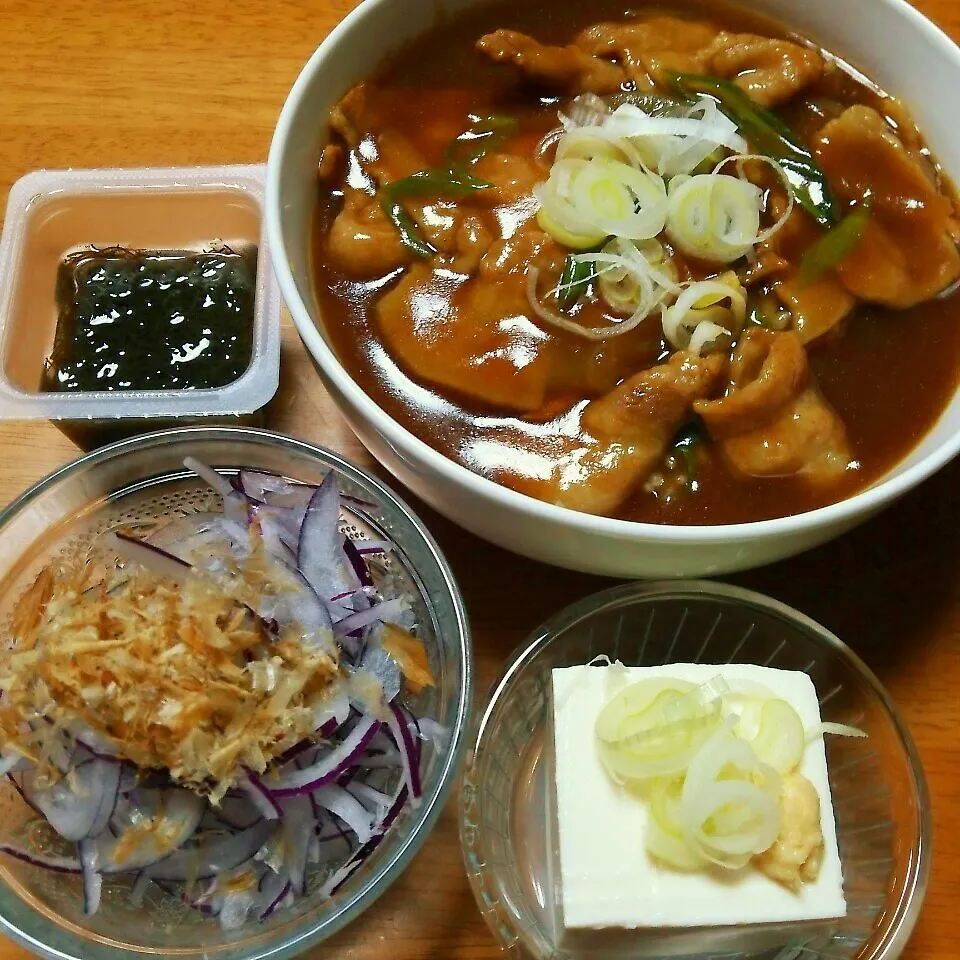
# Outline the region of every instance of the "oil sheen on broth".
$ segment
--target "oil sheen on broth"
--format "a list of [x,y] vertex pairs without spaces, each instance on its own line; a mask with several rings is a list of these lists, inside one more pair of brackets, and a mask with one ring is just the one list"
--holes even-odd
[[[546,499],[554,499],[536,478],[544,463],[561,458],[591,404],[677,352],[664,336],[659,309],[628,333],[597,342],[540,322],[520,295],[526,284],[486,283],[465,306],[463,272],[459,265],[411,288],[419,340],[413,355],[394,349],[400,335],[387,303],[425,264],[418,258],[361,278],[331,254],[331,232],[351,188],[378,186],[354,154],[342,149],[324,157],[314,234],[315,291],[334,349],[355,380],[392,417],[442,453],[491,478]],[[905,456],[933,426],[955,390],[960,368],[960,327],[953,288],[898,309],[856,298],[842,320],[803,344],[817,406],[831,410],[845,432],[845,468],[813,483],[810,474],[752,476],[734,466],[741,437],[727,438],[707,415],[684,414],[659,462],[601,508],[561,499],[568,505],[637,521],[680,524],[732,524],[799,513],[846,498],[879,478]],[[394,182],[422,168],[444,169],[450,161],[450,145],[459,135],[469,151],[471,123],[505,117],[512,121],[505,153],[530,157],[579,89],[559,90],[551,82],[532,83],[508,63],[495,63],[474,47],[479,37],[504,28],[523,32],[543,44],[569,44],[581,30],[601,22],[623,23],[624,8],[607,0],[591,3],[534,0],[524,5],[494,3],[437,28],[388,64],[365,87],[366,118],[378,137],[383,165],[394,167],[380,182]],[[898,106],[829,61],[820,77],[772,108],[805,146],[853,106],[888,117],[944,195],[953,196],[920,142],[909,143],[909,119]],[[449,340],[445,323],[456,310],[465,316],[498,313],[500,320],[523,328],[539,346],[536,357],[523,355],[523,348],[486,351],[482,364],[473,363],[462,338]],[[785,30],[746,12],[712,3],[631,8],[626,19],[647,20],[666,15],[705,21],[726,32],[784,38]],[[869,177],[875,219],[885,187],[901,192],[894,170],[858,170],[856,158],[830,171],[844,189]],[[498,217],[530,218],[532,198],[524,169],[501,177]],[[774,240],[785,260],[795,261],[824,231],[796,214]],[[716,400],[741,389],[734,374],[712,372],[700,400]],[[680,256],[682,279],[692,282],[721,273],[725,267]],[[748,320],[740,341],[786,346],[783,332],[753,331]],[[601,324],[595,297],[588,297],[569,315],[591,325]],[[765,227],[776,216],[775,181],[760,182],[765,192]],[[497,157],[483,157],[473,168],[479,178],[493,169]],[[536,363],[552,364],[546,389],[535,377]],[[750,302],[770,287],[745,279]],[[456,201],[427,212],[439,221]],[[951,281],[952,254],[944,252],[944,276]],[[657,394],[656,378],[635,393]],[[536,179],[544,182],[550,174],[549,158]],[[749,368],[748,347],[741,347],[742,370]],[[671,483],[670,471],[678,471],[683,483]],[[743,278],[748,267],[742,262],[733,266]],[[401,156],[407,145],[417,160]],[[440,222],[430,236],[443,236]]]

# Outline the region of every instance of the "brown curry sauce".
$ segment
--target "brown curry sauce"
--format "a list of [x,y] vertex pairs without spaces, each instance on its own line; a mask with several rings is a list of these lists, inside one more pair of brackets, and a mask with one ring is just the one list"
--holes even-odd
[[[681,524],[721,524],[761,520],[804,512],[845,498],[876,481],[903,459],[934,425],[954,393],[960,374],[960,293],[951,294],[908,310],[894,311],[860,303],[839,331],[808,347],[810,361],[821,390],[843,420],[859,467],[828,487],[814,487],[797,478],[753,479],[735,475],[716,457],[700,457],[696,491],[665,502],[641,490],[617,512],[621,518],[646,522]],[[448,110],[450,130],[463,129],[463,97],[449,91],[474,90],[479,112],[495,112],[515,116],[532,144],[556,124],[557,99],[536,93],[510,70],[490,63],[473,49],[477,37],[493,28],[508,27],[531,33],[544,42],[566,42],[578,29],[605,19],[623,19],[623,6],[604,0],[585,5],[573,0],[533,0],[525,4],[492,3],[437,28],[385,67],[375,79],[377,94],[385,98],[393,123],[433,162],[438,146],[418,136],[425,114]],[[385,350],[372,307],[384,286],[346,279],[328,260],[324,237],[341,204],[337,191],[322,186],[314,227],[316,294],[334,349],[359,386],[394,419],[440,452],[490,477],[496,472],[468,452],[489,444],[542,442],[550,427],[520,419],[409,378]],[[824,120],[822,113],[860,103],[883,109],[879,95],[843,71],[834,71],[779,112],[798,134],[811,135]],[[755,15],[720,3],[686,3],[683,9],[726,28],[782,36],[784,31]],[[652,322],[633,336],[636,370],[656,361],[659,340]],[[678,12],[646,4],[628,11],[631,16]],[[571,397],[554,396],[557,411],[570,408]]]

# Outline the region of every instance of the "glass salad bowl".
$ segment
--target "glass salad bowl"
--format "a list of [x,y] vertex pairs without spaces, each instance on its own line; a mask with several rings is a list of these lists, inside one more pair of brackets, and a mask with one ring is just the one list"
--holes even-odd
[[[331,529],[359,547],[354,556],[364,555],[378,594],[404,598],[425,648],[435,683],[416,695],[400,694],[411,716],[429,720],[432,735],[419,745],[421,798],[418,806],[404,805],[392,823],[383,817],[384,833],[353,873],[330,896],[323,886],[343,862],[320,862],[308,869],[303,896],[231,931],[185,903],[181,889],[151,885],[138,906],[131,898],[131,878],[104,876],[99,911],[85,915],[82,879],[0,855],[0,931],[41,956],[61,960],[115,960],[137,956],[247,960],[290,958],[337,931],[356,917],[397,878],[426,839],[449,793],[462,750],[471,696],[471,654],[467,621],[458,588],[435,542],[406,505],[380,483],[332,453],[306,443],[267,432],[236,428],[180,428],[121,442],[81,458],[41,481],[0,514],[0,613],[10,633],[10,615],[17,600],[51,559],[82,556],[106,529],[162,525],[220,509],[221,498],[182,464],[187,456],[217,468],[223,478],[235,478],[241,468],[318,486],[330,470],[335,470],[341,497],[339,523]],[[45,826],[5,778],[0,789],[0,845],[37,850],[37,830]]]
[[[684,581],[634,584],[605,591],[571,606],[546,622],[513,654],[486,707],[468,753],[460,800],[460,834],[468,875],[480,910],[503,949],[514,956],[576,960],[722,957],[731,960],[891,960],[902,952],[918,917],[929,875],[932,824],[925,778],[911,737],[876,677],[846,645],[815,622],[776,601],[748,591],[718,583]],[[806,672],[815,684],[823,721],[856,726],[868,734],[868,738],[824,737],[848,914],[839,921],[704,927],[647,928],[623,933],[566,931],[562,922],[553,791],[552,669],[590,663],[601,656],[632,666],[657,666],[673,663],[743,663]]]

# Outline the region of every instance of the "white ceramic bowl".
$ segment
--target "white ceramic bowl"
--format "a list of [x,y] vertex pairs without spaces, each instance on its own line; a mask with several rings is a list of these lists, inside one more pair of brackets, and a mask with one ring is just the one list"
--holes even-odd
[[[439,454],[398,424],[364,393],[338,360],[326,338],[313,290],[310,233],[316,194],[316,165],[325,140],[328,111],[353,84],[367,76],[383,59],[433,24],[439,12],[455,12],[485,0],[366,0],[318,47],[292,88],[279,119],[268,163],[267,218],[272,254],[282,293],[304,342],[315,359],[325,383],[354,431],[377,459],[426,502],[468,530],[506,548],[549,563],[613,576],[660,577],[715,575],[769,563],[821,544],[867,519],[938,470],[960,451],[960,392],[935,427],[906,460],[877,485],[843,502],[798,516],[747,524],[707,527],[675,527],[634,523],[585,515],[547,504],[497,485]],[[956,178],[960,172],[960,127],[943,107],[944,92],[960,88],[960,48],[903,0],[752,0],[746,5],[772,15],[851,62],[908,104],[937,157]]]

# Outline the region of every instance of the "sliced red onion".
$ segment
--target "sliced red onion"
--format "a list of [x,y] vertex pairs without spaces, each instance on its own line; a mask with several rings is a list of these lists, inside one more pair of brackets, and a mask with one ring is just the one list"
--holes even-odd
[[295,549],[296,539],[290,537],[286,527],[268,515],[258,514],[257,519],[265,547],[271,554],[279,559],[288,566],[295,567],[297,562]]
[[226,931],[232,931],[240,928],[246,923],[249,916],[254,909],[257,899],[256,891],[251,890],[229,891],[212,904],[220,921],[221,928]]
[[382,602],[348,616],[334,625],[335,634],[340,637],[375,623],[390,622],[404,611],[406,607],[402,598],[393,598],[393,599]]
[[259,902],[269,901],[265,907],[258,913],[261,921],[268,919],[281,905],[292,892],[292,884],[281,874],[275,874],[268,871],[261,887],[258,899]]
[[242,469],[237,474],[236,481],[239,488],[249,499],[265,502],[266,493],[281,491],[290,485],[289,481],[276,475],[248,469]]
[[392,701],[399,695],[402,684],[402,673],[396,661],[379,643],[368,643],[362,654],[357,669],[368,671],[382,687],[384,700],[388,702]]
[[335,472],[331,470],[311,498],[301,529],[298,547],[298,568],[319,597],[328,599],[345,591],[347,587],[343,575],[343,565],[340,559],[340,549],[343,539],[339,531],[340,501]]
[[256,612],[264,621],[274,621],[281,625],[296,624],[300,629],[304,641],[326,648],[332,635],[333,621],[326,606],[320,599],[299,571],[292,568],[284,568],[283,575],[297,588],[273,595],[265,596],[258,606]]
[[402,784],[398,792],[395,801],[379,826],[374,836],[359,848],[350,860],[328,878],[321,889],[320,894],[325,897],[332,896],[362,865],[380,843],[387,831],[393,824],[406,803],[408,794],[406,784]]
[[353,545],[359,555],[363,556],[374,555],[384,555],[390,553],[393,549],[393,545],[385,541],[350,541]]
[[227,479],[223,477],[214,469],[192,457],[186,457],[183,461],[184,466],[203,480],[225,499],[236,494],[236,491]]
[[307,860],[308,864],[316,864],[320,862],[321,856],[321,845],[314,826],[309,839],[307,854]]
[[423,737],[421,731],[419,722],[412,712],[401,704],[396,704],[399,711],[399,716],[406,718],[406,726],[411,736],[418,763],[418,768],[422,758],[422,745]]
[[374,583],[360,549],[356,543],[349,538],[344,538],[342,548],[350,570],[352,570],[359,584],[365,587],[373,587]]
[[271,494],[283,494],[292,489],[307,485],[293,482],[280,475],[267,472],[248,469],[241,469],[238,475],[238,480],[244,492],[250,497],[264,501]]
[[[299,542],[300,532],[307,507],[293,509],[267,504],[254,507],[253,512],[253,517],[260,525],[262,530],[272,529],[281,542],[295,554]],[[292,565],[296,565],[295,558]]]
[[229,481],[212,468],[192,457],[186,457],[183,462],[186,467],[207,483],[222,497],[223,516],[246,525],[249,519],[250,502],[244,493],[239,492]]
[[[193,836],[204,814],[206,803],[202,798],[190,791],[178,788],[162,790],[150,790],[138,788],[120,811],[120,806],[110,826],[117,831],[115,836],[111,829],[89,841],[92,869],[104,874],[112,874],[136,871],[157,863],[169,857]],[[163,825],[144,830],[145,824],[162,817]],[[164,838],[164,845],[159,847],[155,839],[159,835]],[[132,829],[135,840],[131,843],[127,834]]]
[[[289,480],[281,476],[261,471],[241,470],[239,476],[243,491],[253,498],[273,502],[287,498],[303,498],[305,504],[319,485]],[[341,499],[345,502],[369,510],[379,509],[377,504],[354,496],[342,495]]]
[[[117,760],[114,746],[106,737],[100,734],[82,722],[77,721],[70,724],[66,728],[78,746],[94,757],[106,760]],[[126,774],[129,775],[129,767]]]
[[307,861],[310,851],[310,841],[315,832],[315,818],[314,809],[310,799],[304,796],[292,796],[283,801],[283,813],[282,826],[285,855],[285,865],[289,875],[290,885],[297,896],[302,896],[305,890]]
[[242,790],[263,818],[267,820],[278,820],[282,814],[282,808],[274,799],[271,791],[267,789],[258,775],[252,772],[248,772],[247,777],[236,785]]
[[281,507],[301,514],[301,521],[311,500],[319,485],[299,484],[290,484],[287,489],[274,492],[267,492],[266,497],[266,503],[271,506]]
[[320,862],[326,862],[345,856],[349,856],[353,851],[353,845],[347,832],[335,818],[326,813],[318,807],[320,822],[317,827],[317,842],[320,846]]
[[263,819],[262,814],[257,806],[245,796],[226,796],[221,801],[219,808],[211,808],[209,812],[221,826],[226,826],[235,830],[242,830],[247,829]]
[[25,771],[20,788],[32,805],[65,840],[74,841],[97,836],[104,830],[116,804],[120,778],[120,766],[116,761],[90,760],[75,767],[56,783],[48,787],[37,787],[35,771]]
[[375,816],[362,805],[355,797],[342,787],[335,785],[329,785],[313,791],[313,797],[316,803],[336,816],[352,830],[361,844],[370,839],[374,830]]
[[155,881],[156,885],[167,894],[206,916],[214,917],[218,915],[219,907],[215,908],[207,901],[214,891],[210,889],[205,890],[197,897],[190,896],[186,890],[178,889],[175,884],[164,881]]
[[350,717],[350,703],[346,688],[342,683],[338,683],[317,707],[313,719],[320,737],[329,738]]
[[250,828],[228,836],[206,838],[195,847],[179,850],[148,868],[145,872],[154,880],[185,882],[206,880],[237,868],[250,861],[269,840],[277,829],[277,824],[266,821],[261,821]]
[[138,873],[130,893],[130,900],[133,905],[137,907],[141,907],[147,891],[150,887],[152,882],[148,872],[144,870]]
[[95,759],[89,765],[94,768],[92,775],[96,780],[100,794],[99,801],[93,823],[89,830],[88,836],[97,837],[105,830],[113,814],[117,804],[121,786],[123,769],[120,763],[115,760]]
[[379,818],[384,816],[391,806],[395,798],[359,780],[355,780],[345,788],[348,792],[365,805],[372,808]]
[[441,752],[445,750],[449,735],[449,732],[445,726],[429,718],[419,718],[417,721],[419,735],[421,739],[432,744],[437,752]]
[[25,768],[29,764],[24,756],[15,750],[8,747],[0,754],[0,777]]
[[411,806],[417,807],[421,793],[421,788],[419,770],[419,753],[415,742],[409,731],[406,718],[398,707],[390,702],[388,709],[387,723],[401,754],[405,780],[409,788]]
[[98,859],[95,840],[89,839],[79,842],[79,853],[82,866],[84,913],[91,916],[96,913],[99,907],[101,898],[103,878],[98,868]]
[[393,749],[389,751],[375,752],[368,752],[363,755],[358,764],[362,769],[367,770],[394,769],[403,766],[402,754],[399,750]]
[[297,770],[269,783],[270,792],[276,798],[312,791],[336,781],[338,777],[357,763],[359,758],[380,727],[380,722],[370,717],[362,717],[347,737],[336,747],[328,752],[316,763],[302,770]]
[[105,535],[104,542],[120,556],[159,575],[173,580],[179,584],[185,583],[193,567],[175,555],[150,544],[114,531]]
[[82,865],[78,859],[67,857],[59,857],[33,853],[9,844],[0,844],[0,852],[33,866],[54,872],[77,875],[82,873]]

